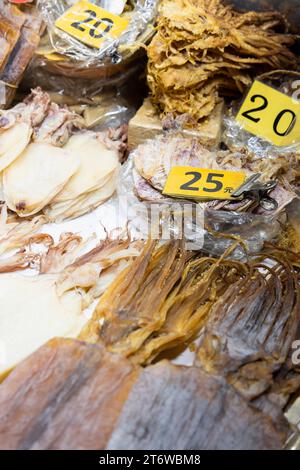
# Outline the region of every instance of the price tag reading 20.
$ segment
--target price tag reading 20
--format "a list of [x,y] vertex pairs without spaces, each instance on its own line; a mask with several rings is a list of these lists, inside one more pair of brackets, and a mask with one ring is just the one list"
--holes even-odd
[[87,1],[80,1],[70,8],[60,17],[55,21],[55,26],[84,43],[95,48],[100,48],[103,41],[107,38],[117,38],[127,28],[129,21],[111,13]]
[[170,172],[164,189],[163,194],[172,196],[196,199],[221,199],[228,200],[232,199],[232,195],[245,181],[246,177],[245,173],[232,171],[223,170],[203,169],[191,167],[173,167]]
[[257,136],[264,138],[276,146],[288,146],[300,141],[300,102],[268,85],[256,80],[253,84],[238,113],[236,119],[243,127],[247,131]]

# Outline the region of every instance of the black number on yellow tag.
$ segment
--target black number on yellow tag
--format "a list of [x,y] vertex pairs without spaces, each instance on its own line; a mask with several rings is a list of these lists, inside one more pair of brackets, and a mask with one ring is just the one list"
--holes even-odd
[[198,172],[188,172],[184,174],[186,175],[184,176],[193,176],[193,178],[186,183],[181,186],[180,188],[181,190],[194,191],[199,191],[199,187],[197,187],[191,186],[201,180],[202,175]]
[[[275,89],[259,81],[255,81],[244,102],[236,118],[243,126],[245,130],[259,136],[266,138],[276,145],[284,146],[299,141],[300,129],[297,129],[296,124],[300,109],[300,103],[294,100],[290,97]],[[255,108],[251,105],[255,103]]]
[[[114,23],[112,19],[106,18],[100,18],[102,19],[96,21],[92,28],[89,31],[89,35],[93,38],[97,39],[102,38],[104,34],[109,32],[112,28]],[[91,10],[87,10],[83,11],[88,15],[88,17],[80,21],[73,22],[71,25],[74,28],[82,32],[86,32],[86,28],[81,25],[84,24],[91,23],[91,22],[97,19],[97,15],[95,11]],[[105,29],[101,32],[97,34],[96,33],[97,30],[102,23],[106,24],[107,25]]]
[[86,28],[81,26],[83,24],[92,22],[96,17],[97,16],[95,11],[91,10],[86,10],[83,12],[90,16],[80,21],[78,21],[74,22],[70,25],[74,28],[82,32],[83,32],[87,29]]
[[[276,118],[273,125],[273,129],[275,133],[279,136],[286,136],[290,133],[291,133],[296,123],[296,115],[293,111],[288,109],[285,109],[279,113]],[[282,132],[279,132],[278,127],[282,118],[285,114],[290,114],[291,116],[291,121],[286,130]]]
[[246,111],[242,113],[242,117],[243,116],[252,121],[256,123],[258,123],[259,122],[261,118],[251,116],[252,113],[258,112],[263,110],[267,108],[268,104],[268,101],[264,96],[260,95],[255,95],[251,97],[251,101],[254,103],[259,99],[263,101],[261,105],[256,108],[251,109]]
[[216,186],[213,188],[203,188],[203,191],[212,193],[215,192],[221,191],[223,188],[223,184],[222,182],[215,179],[216,178],[224,178],[224,174],[214,173],[209,173],[207,177],[206,183],[213,184]]
[[[96,22],[93,29],[90,32],[90,34],[93,38],[98,39],[102,37],[103,37],[104,34],[109,32],[112,28],[113,26],[113,22],[111,19],[107,18],[102,18],[102,19]],[[95,30],[96,32],[97,30],[102,23],[107,24],[106,28],[103,31],[103,33],[95,34]]]
[[[203,187],[203,191],[210,193],[212,193],[220,191],[223,189],[223,183],[215,178],[224,178],[224,174],[214,173],[209,173],[206,180],[206,184],[213,184],[214,186],[213,188],[205,187]],[[200,188],[196,186],[192,186],[194,185],[201,180],[202,176],[201,172],[196,172],[192,171],[194,172],[187,172],[186,171],[185,176],[193,176],[193,178],[187,182],[180,186],[180,190],[193,191],[198,191],[201,189]]]

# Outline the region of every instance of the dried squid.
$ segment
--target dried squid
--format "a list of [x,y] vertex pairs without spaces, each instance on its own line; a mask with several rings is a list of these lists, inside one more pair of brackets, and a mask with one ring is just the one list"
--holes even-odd
[[56,286],[57,276],[43,275],[32,277],[10,274],[0,274],[0,342],[4,349],[4,360],[0,364],[0,374],[4,374],[48,340],[56,336],[76,337],[86,320],[82,313],[82,299],[80,293],[75,290],[58,295]]
[[66,183],[79,167],[79,161],[75,156],[63,149],[46,144],[31,143],[17,160],[9,167],[4,170],[3,177],[3,190],[6,202],[9,208],[22,217],[34,214],[38,212],[54,198],[62,189]]
[[[133,179],[136,193],[140,199],[147,201],[167,202],[167,198],[161,194],[166,183],[170,170],[177,166],[187,166],[220,170],[243,171],[247,177],[257,173],[262,173],[261,180],[266,182],[272,179],[277,179],[279,183],[275,189],[269,194],[275,199],[278,205],[277,212],[283,210],[291,201],[297,197],[297,167],[294,161],[287,163],[283,157],[274,161],[269,159],[262,161],[244,153],[227,151],[211,151],[202,146],[196,139],[184,137],[171,133],[150,139],[136,148],[132,154],[134,165]],[[214,201],[203,203],[203,207],[208,207],[214,210],[242,211],[263,213],[263,209],[259,208],[253,200],[246,198],[238,201]]]
[[[300,323],[300,293],[299,274],[296,269],[300,259],[295,253],[293,260],[290,254],[272,247],[269,254],[261,256],[250,263],[248,275],[228,288],[215,304],[210,313],[210,317],[206,327],[198,354],[201,367],[211,373],[225,375],[228,381],[234,385],[246,398],[251,399],[258,396],[268,389],[273,381],[273,376],[286,362],[294,340],[298,338]],[[267,266],[271,262],[272,266]]]
[[281,14],[276,12],[255,12],[241,13],[226,5],[220,0],[163,0],[160,4],[157,32],[148,48],[148,82],[154,103],[162,114],[172,113],[176,115],[187,114],[192,118],[185,125],[194,127],[211,113],[220,100],[220,96],[234,95],[243,92],[250,84],[253,77],[261,70],[293,68],[297,61],[289,48],[294,42],[294,38],[286,32],[286,23]]
[[245,275],[243,265],[223,259],[217,260],[200,256],[193,261],[193,254],[187,251],[177,242],[165,244],[153,251],[156,243],[149,241],[141,255],[125,270],[119,275],[102,297],[91,319],[81,333],[80,338],[91,342],[103,341],[111,351],[130,356],[139,363],[148,362],[161,351],[185,342],[197,334],[205,323],[210,309],[217,297],[223,292],[227,285]]
[[116,179],[118,174],[119,162],[118,151],[112,146],[110,147],[101,134],[86,131],[72,136],[64,147],[65,150],[69,152],[80,161],[79,167],[75,174],[70,179],[64,187],[51,201],[51,203],[45,212],[50,220],[60,220],[65,218],[76,217],[98,206],[112,195],[116,188]]

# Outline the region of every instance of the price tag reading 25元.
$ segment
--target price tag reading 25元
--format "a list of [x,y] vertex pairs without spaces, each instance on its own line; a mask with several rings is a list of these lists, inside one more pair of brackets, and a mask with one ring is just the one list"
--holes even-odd
[[163,194],[173,196],[190,198],[195,199],[223,199],[228,200],[232,199],[232,195],[245,181],[246,177],[245,173],[232,171],[223,170],[203,169],[191,167],[173,167],[170,172],[164,189]]
[[279,147],[291,145],[300,141],[300,102],[268,85],[256,80],[253,84],[242,105],[237,115],[236,119],[243,127],[247,131],[259,137],[266,139],[274,145]]
[[55,26],[84,43],[95,48],[100,48],[104,40],[108,38],[115,39],[127,28],[129,21],[111,13],[87,1],[80,1],[70,8],[60,17],[55,21]]

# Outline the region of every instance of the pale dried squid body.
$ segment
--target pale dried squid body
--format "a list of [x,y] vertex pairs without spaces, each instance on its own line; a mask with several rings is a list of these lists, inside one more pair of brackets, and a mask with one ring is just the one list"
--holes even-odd
[[48,144],[43,144],[31,143],[18,159],[3,172],[3,190],[7,206],[21,217],[25,217],[36,213],[43,209],[64,186],[71,176],[75,173],[79,166],[79,162],[75,157],[65,150]]
[[[145,144],[141,144],[133,153],[134,163],[137,172],[155,188],[161,192],[164,188],[165,184],[170,171],[173,167],[180,166],[187,166],[199,168],[206,168],[219,170],[224,169],[235,171],[239,169],[240,165],[239,154],[233,155],[230,161],[226,161],[227,152],[212,152],[203,147],[196,139],[190,139],[171,136],[161,136],[155,139],[147,141]],[[236,160],[236,167],[233,165]],[[246,169],[245,173],[249,173]],[[221,162],[224,158],[224,163]]]

